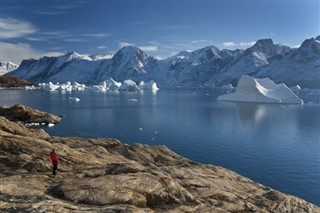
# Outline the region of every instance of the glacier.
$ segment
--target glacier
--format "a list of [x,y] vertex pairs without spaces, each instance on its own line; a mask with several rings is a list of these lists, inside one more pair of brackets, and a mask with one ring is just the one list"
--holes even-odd
[[268,78],[257,79],[246,75],[243,75],[239,81],[235,92],[233,93],[222,95],[217,98],[218,100],[223,101],[247,102],[268,103],[294,104],[303,104],[303,100],[302,100],[296,95],[284,84],[277,84]]

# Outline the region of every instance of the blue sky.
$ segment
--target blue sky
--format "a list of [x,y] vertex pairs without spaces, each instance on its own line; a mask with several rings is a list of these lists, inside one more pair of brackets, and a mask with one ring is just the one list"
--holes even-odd
[[112,1],[108,0],[77,1],[41,0],[1,0],[1,60],[9,60],[19,63],[22,58],[39,57],[43,55],[57,55],[72,51],[87,54],[113,54],[122,47],[126,45],[133,45],[139,47],[149,55],[164,58],[185,50],[193,50],[210,45],[223,49],[249,48],[256,40],[263,38],[272,38],[275,43],[281,43],[293,47],[299,45],[307,38],[315,37],[320,34],[320,0],[312,1],[295,1],[273,0],[265,1],[251,0],[243,1],[227,0],[223,1],[207,0],[189,0],[185,1],[179,0],[125,0]]

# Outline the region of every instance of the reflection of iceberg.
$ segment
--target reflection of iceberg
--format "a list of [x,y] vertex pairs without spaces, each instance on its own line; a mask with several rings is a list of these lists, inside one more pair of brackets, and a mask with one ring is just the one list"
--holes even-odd
[[228,101],[250,102],[267,103],[275,103],[296,104],[301,104],[304,102],[296,96],[285,84],[277,84],[268,78],[259,79],[255,79],[249,76],[242,76],[242,78],[240,79],[235,93],[228,94],[219,96],[217,100]]
[[279,108],[279,105],[278,107],[265,104],[261,104],[243,103],[236,103],[236,105],[238,112],[239,117],[243,122],[252,121],[257,124],[261,123],[264,119],[268,118],[268,116],[275,115]]

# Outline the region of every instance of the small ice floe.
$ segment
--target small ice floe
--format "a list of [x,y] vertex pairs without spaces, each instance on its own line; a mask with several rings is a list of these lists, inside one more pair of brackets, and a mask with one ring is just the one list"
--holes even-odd
[[156,134],[159,132],[157,131],[153,132]]
[[25,123],[24,125],[27,127],[33,127],[40,126],[40,123],[35,122],[33,123]]
[[221,86],[221,89],[224,90],[231,90],[235,88],[231,85],[233,84],[229,84]]
[[49,122],[48,127],[52,127],[56,124],[51,123],[50,124]]
[[144,129],[140,127],[139,130],[142,131]]
[[138,100],[136,99],[129,99],[129,102],[138,102]]
[[33,85],[31,86],[25,86],[24,89],[27,90],[34,90],[39,89]]
[[153,137],[152,140],[153,141],[156,139]]
[[81,100],[79,98],[75,97],[69,97],[69,100],[79,102]]

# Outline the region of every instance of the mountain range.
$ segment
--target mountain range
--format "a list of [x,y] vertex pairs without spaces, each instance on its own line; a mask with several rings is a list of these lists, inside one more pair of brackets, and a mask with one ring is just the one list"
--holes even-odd
[[214,46],[209,46],[193,51],[183,51],[175,55],[165,59],[160,60],[147,54],[137,47],[129,46],[124,47],[117,52],[112,56],[108,55],[104,56],[98,55],[84,55],[74,52],[67,53],[66,55],[55,57],[44,57],[37,60],[33,59],[23,60],[20,66],[15,70],[7,74],[8,75],[24,79],[33,83],[46,82],[64,82],[68,81],[89,84],[97,84],[109,78],[119,81],[130,79],[137,82],[144,81],[155,80],[159,86],[220,86],[228,84],[236,85],[242,75],[248,75],[259,78],[268,77],[277,83],[284,83],[290,86],[298,85],[303,88],[320,88],[320,36],[314,38],[306,39],[299,48],[293,48],[280,44],[274,44],[271,39],[263,39],[259,40],[251,47],[244,50],[239,49],[233,50],[219,49]]

